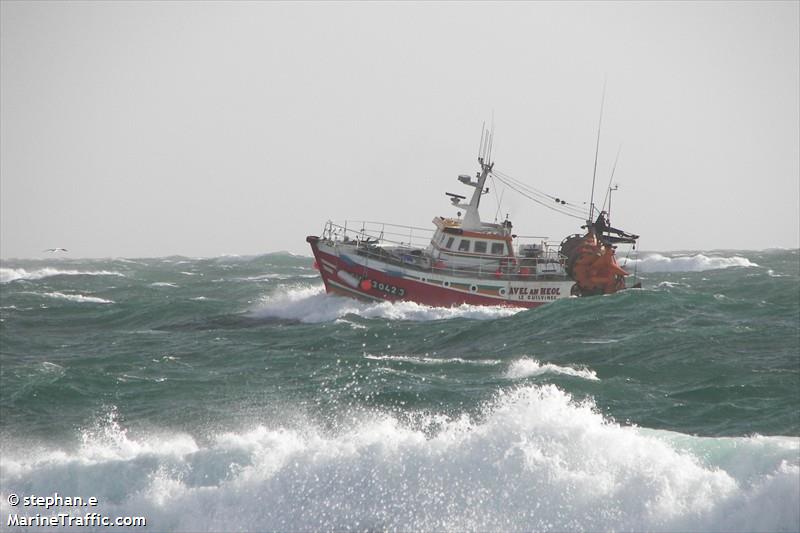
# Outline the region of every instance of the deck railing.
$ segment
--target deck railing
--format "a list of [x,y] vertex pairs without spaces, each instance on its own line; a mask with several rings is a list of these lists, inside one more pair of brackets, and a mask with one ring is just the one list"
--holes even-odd
[[[485,259],[485,263],[473,266],[455,265],[451,262],[432,261],[428,254],[412,253],[416,250],[428,248],[435,230],[423,228],[370,221],[346,221],[339,223],[327,221],[321,238],[330,242],[354,245],[358,254],[365,257],[395,264],[434,274],[504,279],[538,279],[563,275],[565,257],[559,253],[559,243],[548,241],[539,237],[516,237],[515,258],[488,254],[468,254],[473,259]],[[457,251],[448,253],[457,255]]]
[[360,242],[366,242],[380,246],[405,246],[419,248],[424,248],[428,246],[435,230],[416,227],[369,221],[346,221],[339,223],[328,221],[323,232],[323,238],[330,240],[354,240]]

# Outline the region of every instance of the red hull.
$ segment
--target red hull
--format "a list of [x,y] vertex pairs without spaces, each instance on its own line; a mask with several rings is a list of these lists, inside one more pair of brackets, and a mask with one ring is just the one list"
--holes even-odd
[[[318,245],[319,237],[309,236],[307,240],[311,246],[313,253],[327,292],[373,301],[410,301],[428,306],[441,307],[452,307],[464,304],[490,306],[502,305],[516,307],[533,308],[564,296],[560,294],[544,301],[527,301],[485,296],[421,282],[399,276],[388,275],[384,272],[362,265],[354,265],[343,260],[335,254],[330,254],[320,250]],[[467,280],[465,287],[470,286]]]

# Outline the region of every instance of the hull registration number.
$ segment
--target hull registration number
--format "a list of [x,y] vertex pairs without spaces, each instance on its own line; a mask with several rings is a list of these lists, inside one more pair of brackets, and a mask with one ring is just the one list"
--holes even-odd
[[385,293],[400,297],[404,296],[406,292],[404,288],[389,284],[372,280],[372,288],[380,291]]

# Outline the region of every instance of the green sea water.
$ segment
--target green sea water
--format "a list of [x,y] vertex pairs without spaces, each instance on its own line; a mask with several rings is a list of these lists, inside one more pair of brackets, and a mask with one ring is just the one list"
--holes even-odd
[[176,531],[367,529],[434,530],[738,530],[797,531],[800,527],[800,256],[796,250],[646,253],[626,266],[641,278],[644,288],[601,297],[565,299],[531,310],[496,307],[431,308],[410,303],[366,303],[325,294],[311,258],[282,253],[248,257],[3,261],[0,271],[0,514],[7,529],[8,494],[68,494],[99,497],[105,513],[147,515],[149,529]]

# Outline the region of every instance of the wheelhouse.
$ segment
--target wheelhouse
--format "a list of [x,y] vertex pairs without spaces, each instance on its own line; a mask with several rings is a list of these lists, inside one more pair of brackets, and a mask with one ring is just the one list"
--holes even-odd
[[514,253],[512,237],[510,233],[510,224],[483,224],[479,230],[464,230],[460,220],[437,217],[432,220],[436,228],[430,242],[429,251],[434,259],[455,264],[471,265],[507,262],[515,257]]

